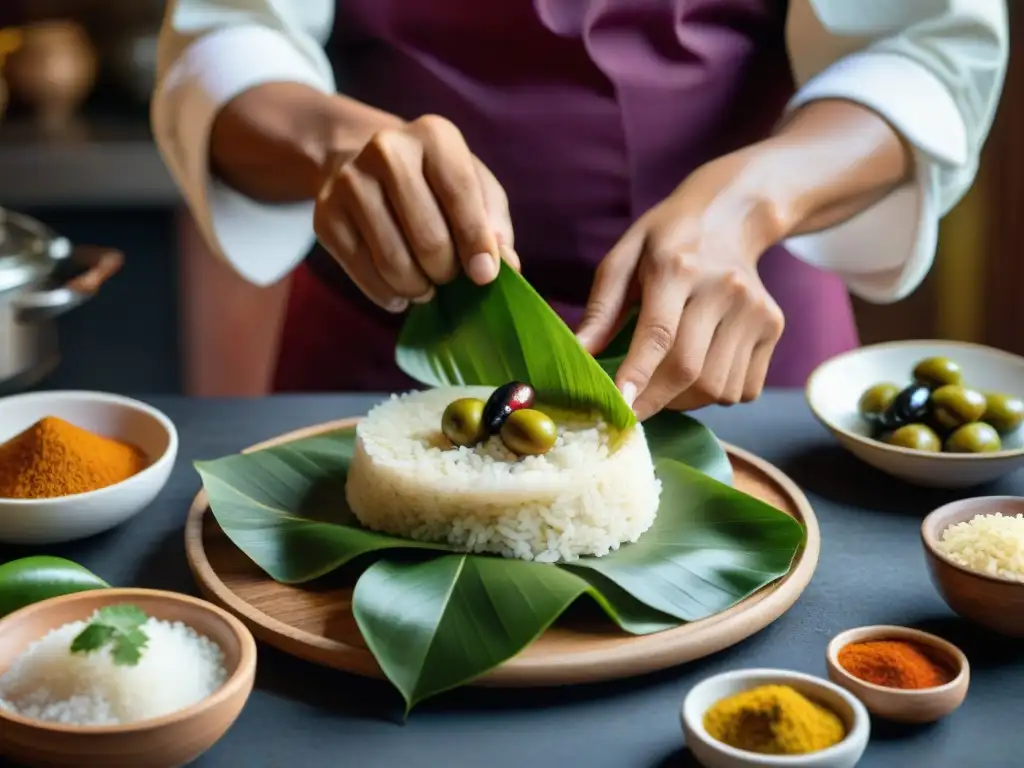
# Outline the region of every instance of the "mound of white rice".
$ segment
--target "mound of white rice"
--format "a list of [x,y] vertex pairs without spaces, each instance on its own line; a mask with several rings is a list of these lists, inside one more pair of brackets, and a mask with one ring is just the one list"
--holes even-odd
[[452,447],[440,430],[442,414],[449,403],[460,397],[475,397],[485,401],[494,389],[486,387],[438,388],[394,397],[371,410],[358,426],[356,446],[347,481],[347,500],[360,522],[368,528],[416,540],[446,542],[461,550],[546,562],[571,561],[583,555],[603,556],[626,542],[634,542],[654,523],[661,489],[643,431],[639,424],[612,447],[613,430],[602,424],[560,424],[556,445],[545,455],[520,458],[508,450],[497,436],[475,447]]

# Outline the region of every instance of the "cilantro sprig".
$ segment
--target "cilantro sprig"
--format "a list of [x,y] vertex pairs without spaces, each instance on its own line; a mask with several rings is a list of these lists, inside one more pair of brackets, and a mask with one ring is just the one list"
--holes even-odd
[[140,608],[130,604],[117,604],[104,607],[98,610],[89,623],[73,640],[70,647],[71,653],[90,653],[111,645],[111,656],[115,665],[124,666],[133,666],[138,663],[149,641],[148,637],[141,628],[149,618]]

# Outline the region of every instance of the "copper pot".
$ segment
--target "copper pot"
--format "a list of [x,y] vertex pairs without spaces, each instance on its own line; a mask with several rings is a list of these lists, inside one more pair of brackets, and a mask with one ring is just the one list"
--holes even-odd
[[59,124],[67,121],[90,93],[95,82],[97,71],[97,56],[85,30],[78,24],[68,21],[48,21],[29,25],[23,29],[20,47],[8,56],[5,68],[5,74],[13,98],[31,107],[47,124]]

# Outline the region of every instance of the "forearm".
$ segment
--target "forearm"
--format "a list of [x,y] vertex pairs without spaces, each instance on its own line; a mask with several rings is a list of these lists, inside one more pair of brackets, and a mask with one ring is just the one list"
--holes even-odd
[[295,202],[314,198],[320,187],[324,167],[329,158],[353,156],[380,129],[401,125],[401,119],[344,96],[330,95],[299,83],[267,83],[247,90],[227,103],[214,120],[210,137],[210,160],[213,173],[238,191],[256,200],[272,203]]
[[733,159],[736,176],[731,188],[750,200],[755,210],[771,221],[764,224],[773,242],[835,226],[871,206],[908,179],[913,169],[913,156],[897,132],[878,114],[860,105],[840,100],[814,101],[797,111],[779,132],[770,138],[736,153]]

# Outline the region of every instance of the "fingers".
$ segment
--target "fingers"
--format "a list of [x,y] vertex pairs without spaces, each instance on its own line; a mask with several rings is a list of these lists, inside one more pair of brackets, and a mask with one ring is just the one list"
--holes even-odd
[[408,306],[408,301],[397,294],[376,269],[373,259],[354,226],[342,211],[328,207],[325,201],[330,198],[331,192],[329,188],[322,192],[323,201],[318,199],[314,214],[314,227],[317,237],[363,294],[384,310],[395,313],[403,312]]
[[763,390],[765,384],[770,363],[776,344],[768,340],[757,343],[752,351],[750,361],[745,374],[741,396],[741,402],[749,402],[759,397]]
[[475,161],[460,132],[449,122],[441,118],[428,117],[419,119],[416,129],[424,144],[423,175],[446,218],[458,258],[470,279],[479,284],[485,284],[497,277],[499,266],[498,245],[487,210]]
[[521,272],[521,264],[519,256],[515,251],[508,247],[502,245],[498,247],[500,255],[503,261],[513,268],[517,272]]
[[[644,398],[648,385],[656,371],[676,345],[683,308],[688,298],[689,288],[684,282],[671,279],[661,268],[641,277],[641,306],[636,328],[626,356],[616,375],[616,382],[628,403],[632,403],[637,396]],[[652,395],[647,395],[645,401],[650,401]]]
[[719,400],[724,404],[737,404],[745,401],[744,396],[748,371],[752,360],[754,350],[758,342],[757,336],[745,332],[733,355],[732,359]]
[[[644,241],[640,230],[629,230],[602,261],[596,272],[582,320],[576,335],[579,342],[592,354],[598,354],[610,341],[624,312],[628,310],[628,298],[634,279],[634,274],[641,255]],[[673,328],[679,323],[677,315]]]
[[374,179],[348,166],[340,173],[336,186],[338,198],[348,216],[356,226],[363,241],[368,247],[374,264],[381,276],[399,296],[410,299],[423,295],[431,289],[432,284],[410,252],[402,232],[391,212],[388,200],[381,184]]
[[647,387],[637,400],[634,409],[639,419],[646,419],[671,403],[676,408],[675,401],[695,384],[706,369],[706,362],[713,343],[720,340],[718,333],[723,314],[728,308],[715,293],[701,293],[685,305],[676,344],[655,373]]
[[[499,247],[514,251],[514,236],[508,198],[503,188],[491,171],[478,160],[474,159],[475,167],[481,187],[484,205],[490,226],[494,234]],[[518,271],[518,256],[515,265]]]
[[437,284],[443,284],[454,278],[459,270],[447,222],[421,171],[423,152],[422,146],[407,135],[399,131],[382,131],[372,139],[356,161],[356,166],[379,179],[387,197],[388,207],[395,214],[412,257],[429,280]]
[[397,129],[381,131],[370,140],[355,159],[334,168],[318,197],[315,216],[316,233],[350,276],[375,303],[390,309],[428,300],[434,295],[434,286],[452,280],[461,267],[479,285],[495,279],[501,258],[518,271],[520,266],[514,243],[507,197],[494,176],[470,152],[458,129],[440,117],[427,116]]

